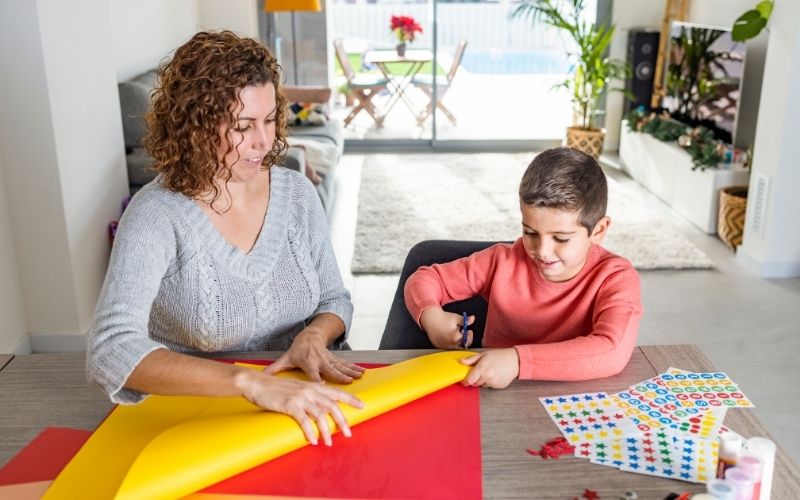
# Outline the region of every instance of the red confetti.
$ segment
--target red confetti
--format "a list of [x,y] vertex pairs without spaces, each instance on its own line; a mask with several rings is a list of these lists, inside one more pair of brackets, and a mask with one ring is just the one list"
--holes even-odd
[[597,500],[600,498],[597,492],[593,490],[586,488],[583,494],[583,498],[587,499],[588,500]]
[[564,437],[559,437],[547,441],[538,451],[530,448],[525,451],[532,455],[538,455],[544,459],[550,458],[557,459],[562,455],[570,454],[574,454],[575,448],[574,446],[570,445]]

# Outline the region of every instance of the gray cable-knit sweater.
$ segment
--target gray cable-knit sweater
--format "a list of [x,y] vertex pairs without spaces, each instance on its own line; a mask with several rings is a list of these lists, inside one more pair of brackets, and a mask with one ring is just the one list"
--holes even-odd
[[[198,351],[213,352],[267,350],[286,350],[307,321],[320,313],[329,312],[341,317],[349,331],[353,307],[338,270],[322,205],[312,184],[298,172],[275,166],[271,172],[270,200],[262,230],[248,255],[227,242],[192,199],[161,187],[158,178],[139,191],[133,198],[120,221],[106,277],[88,337],[87,374],[89,380],[104,389],[115,403],[133,403],[143,399],[143,394],[122,387],[139,361],[153,350],[164,347],[181,352]],[[336,341],[341,346],[345,336]]]

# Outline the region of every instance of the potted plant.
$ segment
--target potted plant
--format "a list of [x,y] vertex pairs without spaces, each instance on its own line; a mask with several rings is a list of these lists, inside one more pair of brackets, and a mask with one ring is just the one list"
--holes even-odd
[[399,43],[396,47],[397,54],[401,57],[405,57],[406,44],[414,41],[417,33],[422,33],[422,28],[413,17],[407,16],[396,16],[392,15],[390,21],[390,30],[396,37]]
[[[585,152],[597,158],[601,153],[606,130],[596,127],[596,118],[604,112],[599,107],[599,101],[612,80],[624,78],[629,71],[628,66],[622,61],[610,59],[606,54],[615,30],[614,25],[598,25],[583,18],[584,0],[524,0],[512,13],[512,18],[527,17],[534,21],[538,20],[564,31],[574,42],[577,50],[569,53],[573,63],[568,79],[555,87],[566,88],[571,94],[573,105],[573,125],[567,129],[567,145]],[[609,90],[625,91],[621,87]]]
[[[730,249],[735,251],[742,241],[744,229],[748,189],[748,185],[739,185],[723,189],[720,193],[719,213],[717,231],[720,238]],[[747,11],[736,20],[732,28],[732,38],[736,41],[744,41],[757,37],[766,26],[772,11],[774,4],[772,0],[763,0],[753,9]],[[748,168],[752,167],[753,151],[752,144],[747,152],[746,159]]]

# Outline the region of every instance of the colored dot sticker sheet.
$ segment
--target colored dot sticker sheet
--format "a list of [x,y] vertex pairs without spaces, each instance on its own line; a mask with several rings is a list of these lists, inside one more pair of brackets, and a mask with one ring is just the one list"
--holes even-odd
[[755,406],[743,393],[739,388],[726,374],[721,372],[707,373],[668,373],[660,375],[669,392],[680,402],[682,407],[703,409],[711,407],[739,408]]
[[668,389],[660,375],[635,385],[626,390],[611,396],[643,432],[668,427],[682,432],[701,437],[710,438],[716,437],[725,415],[726,407],[686,408]]
[[625,433],[633,430],[632,423],[610,398],[607,393],[599,392],[539,398],[542,404],[551,418],[570,444],[576,446],[576,455],[578,451],[577,445],[587,442],[599,441],[622,437]]

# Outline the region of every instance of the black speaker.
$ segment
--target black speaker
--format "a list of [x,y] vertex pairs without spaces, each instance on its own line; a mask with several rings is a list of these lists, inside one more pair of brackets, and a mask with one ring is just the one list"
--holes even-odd
[[653,88],[653,83],[660,35],[659,31],[630,30],[628,37],[628,48],[627,61],[633,71],[626,81],[626,90],[634,96],[633,100],[625,99],[625,113],[642,104],[649,109]]

